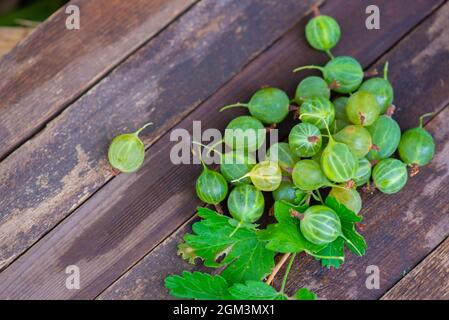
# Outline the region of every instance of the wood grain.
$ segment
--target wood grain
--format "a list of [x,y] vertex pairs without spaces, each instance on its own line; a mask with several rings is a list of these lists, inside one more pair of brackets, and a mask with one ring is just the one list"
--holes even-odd
[[27,139],[42,128],[48,121],[76,99],[109,71],[157,33],[197,0],[138,0],[130,2],[119,0],[98,0],[94,1],[74,0],[68,3],[80,7],[80,30],[68,30],[65,26],[67,15],[64,7],[37,28],[35,32],[22,42],[10,53],[0,60],[0,133],[0,159],[2,159]]
[[449,237],[433,252],[428,256],[415,268],[388,292],[381,298],[384,300],[449,300]]
[[[242,69],[245,65],[293,26],[305,13],[312,1],[287,0],[281,4],[266,0],[262,1],[216,1],[208,0],[199,3],[129,59],[55,119],[41,132],[18,149],[0,164],[0,268],[4,267],[69,214],[113,177],[106,158],[108,145],[114,136],[120,133],[136,129],[149,120],[156,123],[142,135],[146,144],[150,144],[190,112]],[[137,174],[119,176],[112,187],[121,189],[150,170],[148,166]],[[162,203],[164,188],[157,188],[147,202],[152,208]],[[157,161],[159,168],[165,168],[168,162],[167,154],[159,157]],[[138,223],[149,213],[145,208],[142,216],[133,222]],[[156,155],[157,151],[151,151],[149,157]],[[181,184],[172,191],[180,191]],[[145,186],[150,186],[146,177]]]
[[9,53],[15,46],[32,32],[33,28],[23,27],[0,27],[0,58],[7,53]]
[[[53,297],[90,298],[99,293],[182,223],[190,218],[198,202],[193,193],[193,183],[200,167],[170,165],[169,157],[171,144],[168,133],[149,149],[149,157],[141,171],[134,175],[120,175],[96,194],[78,210],[9,268],[0,275],[0,287],[5,297]],[[269,84],[287,88],[291,92],[301,75],[286,77],[296,65],[308,63],[322,63],[326,57],[309,49],[299,31],[304,29],[303,22],[295,28],[191,114],[178,126],[191,130],[192,120],[202,120],[209,127],[223,128],[235,112],[218,114],[217,109],[224,103],[248,99],[250,92],[264,84]],[[383,43],[383,34],[357,30],[356,26],[363,25],[364,14],[355,6],[350,13],[337,2],[331,2],[323,7],[323,12],[330,12],[342,21],[343,28],[349,34],[342,42],[342,48],[355,48],[350,52],[362,60],[366,66],[402,36],[414,25],[409,19],[413,15],[415,24],[434,8],[439,2],[430,3],[422,1],[420,10],[421,16],[400,10],[400,3],[384,2],[395,17],[384,30],[388,40]],[[63,269],[69,264],[78,264],[84,272],[87,285],[80,292],[70,292],[59,286],[64,276]],[[18,282],[14,275],[31,263],[40,263],[42,268],[30,271]],[[362,45],[355,46],[361,37],[365,40]],[[343,19],[348,13],[353,19]],[[291,52],[301,52],[301,55],[292,55]],[[376,46],[380,41],[384,47]],[[398,12],[402,12],[403,16],[398,16]]]

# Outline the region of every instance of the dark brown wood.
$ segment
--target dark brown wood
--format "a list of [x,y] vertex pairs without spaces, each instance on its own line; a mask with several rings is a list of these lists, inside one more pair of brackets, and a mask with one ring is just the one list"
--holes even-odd
[[117,0],[99,0],[95,1],[75,0],[69,3],[80,7],[80,30],[68,30],[65,26],[67,15],[64,7],[36,29],[34,33],[21,43],[9,54],[0,60],[0,131],[0,160],[40,129],[53,117],[76,99],[108,72],[192,5],[197,0],[136,0],[130,5],[127,1]]
[[[313,2],[290,0],[277,3],[270,1],[217,1],[208,0],[200,2],[129,59],[55,119],[38,135],[19,148],[0,164],[0,270],[47,232],[113,177],[106,158],[108,145],[114,136],[125,131],[135,130],[145,122],[152,121],[155,125],[147,129],[143,135],[145,143],[149,145],[234,76],[250,61],[299,21]],[[149,170],[148,166],[134,175],[119,175],[112,186],[115,190],[117,184],[123,187]],[[152,208],[162,203],[164,188],[157,188],[149,201]],[[167,167],[167,155],[159,156],[159,168]],[[173,192],[182,190],[175,186]],[[154,172],[161,172],[152,165]],[[144,216],[149,213],[145,208]],[[144,186],[149,186],[147,179]]]
[[424,260],[381,298],[384,300],[449,300],[449,237],[433,252],[428,256]]
[[[194,195],[193,184],[200,168],[188,166],[172,166],[168,160],[171,145],[168,133],[149,149],[150,156],[141,171],[135,175],[120,175],[96,194],[78,210],[9,268],[0,275],[0,291],[6,297],[59,297],[85,298],[93,297],[113,281],[183,222],[189,219],[198,202]],[[207,127],[223,128],[228,120],[235,116],[236,112],[217,114],[218,106],[238,100],[246,100],[252,91],[264,84],[276,85],[287,89],[291,92],[301,75],[287,76],[296,65],[310,63],[322,63],[326,57],[310,50],[297,30],[303,30],[305,23],[301,23],[241,73],[183,121],[180,127],[191,129],[192,120],[207,120]],[[349,36],[343,39],[341,47],[352,49],[347,51],[368,64],[393,44],[441,2],[418,1],[420,15],[414,14],[416,7],[410,12],[404,12],[404,6],[397,2],[384,2],[385,10],[393,15],[379,32],[353,31],[364,24],[364,14],[359,7],[347,8],[335,1],[325,5],[322,11],[331,13],[342,22],[343,30],[348,30]],[[59,285],[65,276],[62,270],[69,264],[78,264],[83,271],[86,285],[80,292],[70,292]],[[30,270],[16,282],[14,274],[25,267]],[[44,289],[37,279],[42,279],[51,290]],[[27,267],[31,263],[40,265],[39,270]],[[387,40],[383,40],[383,33],[388,34]],[[349,14],[353,19],[343,19]],[[293,56],[291,52],[301,52]],[[360,37],[365,40],[360,44]]]

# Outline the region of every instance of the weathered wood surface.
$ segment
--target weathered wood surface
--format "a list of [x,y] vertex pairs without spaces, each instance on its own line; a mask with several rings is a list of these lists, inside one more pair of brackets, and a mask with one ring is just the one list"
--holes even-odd
[[449,300],[449,237],[433,252],[428,256],[415,268],[388,292],[381,298],[384,300]]
[[76,99],[109,71],[157,33],[197,0],[134,0],[131,6],[128,1],[116,0],[98,0],[94,1],[74,0],[69,3],[80,7],[80,30],[68,30],[65,26],[67,15],[64,7],[37,28],[34,33],[21,43],[10,53],[3,57],[0,62],[0,159],[2,159],[19,145],[44,126],[48,121]]
[[[389,197],[378,194],[364,199],[367,206],[364,210],[366,229],[364,233],[370,246],[367,257],[362,258],[350,257],[342,270],[326,270],[309,258],[304,259],[291,276],[290,290],[305,285],[315,288],[323,298],[377,298],[388,290],[401,276],[404,269],[412,267],[437,245],[449,232],[448,207],[443,195],[448,189],[447,175],[448,159],[447,140],[449,133],[444,123],[448,109],[433,122],[431,127],[436,136],[438,145],[438,155],[430,168],[424,169],[420,176],[411,180],[406,189],[398,195]],[[440,109],[448,103],[447,91],[449,84],[449,79],[444,67],[445,60],[440,58],[447,55],[447,49],[440,44],[444,43],[444,33],[435,31],[445,29],[447,22],[448,4],[433,17],[406,38],[384,57],[391,62],[391,78],[395,87],[398,112],[395,116],[404,128],[415,124],[422,113]],[[117,282],[103,293],[99,298],[106,299],[164,299],[168,297],[163,288],[163,280],[168,273],[176,273],[193,268],[179,259],[176,266],[171,265],[168,269],[161,262],[176,254],[176,244],[189,227],[184,227],[165,241]],[[365,268],[371,264],[377,265],[381,268],[382,284],[381,290],[370,291],[365,288]],[[421,45],[434,53],[426,56],[426,61],[416,60],[423,51]],[[415,216],[425,218],[426,225],[422,227],[419,220],[415,220]],[[418,79],[423,79],[411,89],[411,79]],[[435,98],[430,100],[421,92],[427,92]],[[435,66],[435,72],[428,70],[427,65]],[[377,65],[381,66],[385,60],[381,60]],[[409,60],[403,60],[405,54]],[[275,284],[279,286],[279,278]],[[409,61],[420,62],[413,64]]]
[[[199,3],[129,59],[55,119],[41,132],[14,152],[0,164],[0,268],[4,267],[52,228],[113,177],[106,158],[108,144],[115,135],[127,130],[134,130],[149,120],[155,123],[143,136],[149,145],[234,76],[250,61],[269,46],[302,18],[313,2],[290,0],[279,3],[271,1],[217,1],[207,0]],[[135,226],[149,214],[148,209],[160,206],[171,193],[166,193],[167,188],[155,187],[147,182],[157,183],[151,176],[144,181],[146,195],[152,195],[144,201],[151,206],[136,211],[141,218],[135,217],[128,222]],[[110,187],[124,191],[123,187],[148,173],[149,165],[134,175],[120,175]],[[158,157],[151,165],[151,174],[157,174],[166,167],[168,154],[159,155],[154,151],[149,154]],[[119,216],[129,210],[129,216],[133,215],[135,209],[126,201],[116,204],[125,206],[126,210],[120,209]],[[136,195],[131,192],[114,199],[131,199]],[[166,179],[174,178],[173,172],[167,175]],[[174,187],[173,194],[181,189]],[[178,184],[182,187],[188,180]],[[166,231],[159,227],[164,236]],[[94,214],[92,218],[102,216]]]
[[[135,262],[192,215],[197,204],[193,192],[193,182],[198,173],[198,168],[171,165],[168,158],[171,145],[166,135],[150,148],[147,161],[140,173],[133,175],[120,175],[96,194],[84,205],[9,268],[0,275],[0,286],[4,296],[25,298],[38,297],[78,298],[83,297],[93,297],[130,267]],[[302,76],[287,76],[296,65],[308,63],[322,63],[326,58],[308,48],[299,30],[305,28],[302,23],[293,30],[228,84],[184,120],[180,126],[190,130],[193,120],[207,120],[207,126],[222,128],[235,113],[216,114],[218,107],[225,103],[247,98],[252,91],[263,84],[277,85],[292,90],[295,84]],[[440,2],[416,2],[422,7],[406,13],[399,2],[382,3],[395,18],[389,18],[380,33],[363,31],[356,27],[364,24],[364,12],[355,7],[353,13],[336,1],[325,5],[323,12],[331,12],[341,21],[347,34],[337,52],[349,52],[345,48],[354,48],[350,53],[361,59],[365,65],[369,64],[386,49],[392,45],[427,14]],[[60,283],[65,278],[64,267],[70,264],[78,264],[85,275],[86,286],[80,292],[69,292]],[[28,273],[18,281],[15,275],[26,269]],[[349,13],[354,19],[343,19]],[[292,55],[291,52],[301,52],[301,55]],[[38,270],[32,265],[41,265]],[[365,41],[360,43],[361,36]]]
[[15,46],[32,32],[33,28],[23,27],[0,27],[0,58],[7,53],[9,53]]

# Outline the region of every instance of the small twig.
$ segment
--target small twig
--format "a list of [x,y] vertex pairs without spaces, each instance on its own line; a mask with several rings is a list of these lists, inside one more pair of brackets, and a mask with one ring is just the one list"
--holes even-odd
[[273,281],[276,275],[277,274],[288,259],[290,257],[290,253],[285,253],[280,260],[276,265],[273,270],[272,272],[266,281],[266,282],[269,286]]
[[218,211],[218,213],[223,215],[224,213],[222,206],[220,204],[215,204],[214,206],[217,213]]

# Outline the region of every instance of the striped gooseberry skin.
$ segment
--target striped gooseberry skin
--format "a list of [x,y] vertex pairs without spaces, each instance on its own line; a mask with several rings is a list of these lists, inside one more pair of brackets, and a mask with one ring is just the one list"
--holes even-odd
[[361,158],[363,159],[359,159],[358,168],[354,177],[353,180],[357,187],[359,187],[365,185],[370,179],[372,170],[372,166],[369,160],[365,158]]
[[384,114],[387,111],[388,107],[392,105],[394,97],[394,91],[389,81],[383,78],[376,77],[368,80],[362,83],[360,90],[368,92],[374,95],[380,108],[380,114]]
[[145,155],[145,148],[143,143],[134,132],[127,134],[123,134],[118,136],[113,139],[110,146],[108,150],[108,159],[112,167],[116,168],[122,172],[129,173],[137,171],[143,163]]
[[422,166],[426,165],[432,161],[435,151],[435,143],[433,138],[429,132],[419,126],[418,128],[407,130],[402,136],[399,145],[399,153],[400,157],[406,164],[411,165],[415,165]]
[[346,113],[346,106],[348,102],[349,98],[350,97],[343,97],[345,96],[334,99],[332,103],[333,103],[335,111],[335,119],[343,120],[349,123],[349,120]]
[[307,194],[304,191],[296,189],[292,182],[288,181],[282,181],[279,187],[279,188],[272,192],[273,198],[276,201],[285,201],[292,204],[297,205],[299,205]]
[[282,173],[279,165],[275,162],[269,160],[265,160],[255,165],[249,174],[250,179],[256,188],[262,191],[266,191],[267,192],[276,190],[282,182]]
[[334,107],[331,101],[325,98],[319,97],[315,97],[304,101],[300,108],[301,121],[312,124],[320,129],[325,129],[327,124],[331,124],[334,120],[335,116],[335,112]]
[[234,150],[245,150],[249,152],[253,152],[258,150],[262,145],[265,141],[266,137],[266,130],[262,122],[254,117],[250,116],[239,116],[231,121],[227,126],[225,130],[224,142],[230,147]]
[[330,89],[326,81],[320,77],[314,76],[310,76],[302,80],[298,85],[296,89],[295,96],[295,100],[298,105],[301,105],[305,100],[317,97],[319,97],[330,100]]
[[264,197],[261,191],[257,190],[254,186],[246,184],[236,186],[230,193],[227,203],[229,212],[233,218],[240,222],[248,223],[252,223],[258,220],[262,215],[264,211],[265,203]]
[[299,157],[292,151],[289,144],[285,142],[279,142],[281,143],[276,143],[271,146],[267,153],[266,160],[271,160],[269,161],[277,162],[282,171],[286,173],[291,173],[296,162],[299,161]]
[[372,146],[372,139],[370,134],[368,130],[362,126],[356,125],[349,125],[344,128],[337,133],[333,136],[336,141],[346,144],[357,158],[362,158],[366,156],[370,150]]
[[401,136],[401,130],[397,122],[389,116],[385,115],[381,115],[375,123],[366,129],[370,132],[372,139],[372,143],[377,147],[372,149],[371,149],[367,155],[367,159],[371,161],[375,160],[379,161],[380,160],[389,158],[396,150],[400,142]]
[[289,145],[291,149],[298,157],[307,158],[312,156],[316,154],[320,149],[322,145],[322,136],[320,131],[317,127],[312,124],[303,122],[298,124],[294,126],[290,132],[288,140],[289,140]]
[[[228,182],[231,182],[240,178],[249,173],[256,164],[256,159],[250,154],[247,153],[247,152],[234,150],[229,152],[225,153],[221,159],[220,170],[221,173]],[[249,177],[243,179],[234,183],[239,184],[252,183]]]
[[350,180],[354,177],[358,167],[358,160],[347,145],[339,142],[337,142],[332,139],[329,142],[328,146],[325,148],[321,157],[321,167],[324,173],[328,179],[334,182],[346,182]]
[[332,242],[342,235],[341,224],[339,217],[331,208],[321,205],[316,205],[308,208],[304,213],[304,215],[300,223],[300,230],[304,237],[309,241],[317,245],[324,245]]
[[281,122],[285,119],[289,112],[290,99],[285,92],[279,89],[269,87],[258,90],[251,98],[248,104],[248,109],[252,116],[267,124],[276,124]]
[[346,111],[348,118],[350,122],[357,125],[368,126],[372,125],[379,117],[380,112],[380,108],[374,95],[368,92],[364,91],[358,91],[350,97],[346,106]]
[[228,185],[226,179],[219,173],[215,171],[205,168],[199,177],[196,182],[196,192],[198,197],[204,202],[208,204],[216,205],[223,201],[226,197],[228,193]]
[[390,158],[382,160],[374,167],[372,175],[375,186],[383,193],[388,194],[393,194],[399,192],[405,185],[408,179],[407,166],[401,160],[395,159]]
[[292,178],[295,186],[304,191],[313,191],[331,184],[322,171],[318,162],[314,161],[315,160],[305,159],[297,162],[292,173]]
[[335,187],[330,190],[329,196],[334,197],[337,201],[339,203],[343,205],[347,208],[353,212],[357,214],[361,211],[362,207],[362,200],[360,195],[357,191],[357,190],[350,188],[337,188]]
[[314,49],[322,51],[327,51],[331,49],[339,42],[341,35],[341,31],[339,25],[335,19],[329,16],[323,15],[315,17],[308,22],[305,29],[306,38],[308,42]]
[[344,94],[353,92],[358,89],[361,84],[363,80],[364,74],[363,70],[359,62],[353,58],[348,56],[340,56],[336,57],[328,62],[322,71],[324,78],[329,85],[332,85],[334,91]]

